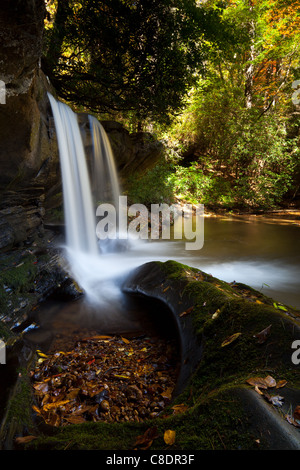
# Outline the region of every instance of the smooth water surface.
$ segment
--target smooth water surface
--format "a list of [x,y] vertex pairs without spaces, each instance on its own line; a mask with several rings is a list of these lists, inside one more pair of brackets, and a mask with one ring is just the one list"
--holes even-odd
[[224,218],[220,217],[205,218],[204,229],[204,247],[197,252],[183,250],[182,243],[175,244],[169,249],[166,243],[165,248],[170,256],[174,255],[183,262],[191,266],[196,267],[226,282],[239,282],[247,284],[278,301],[300,309],[300,222],[283,222],[275,219],[259,217],[243,217]]
[[75,254],[72,265],[75,278],[81,279],[83,288],[92,300],[100,299],[105,302],[118,296],[119,287],[131,270],[147,262],[154,261],[166,261],[172,259],[187,265],[198,268],[224,281],[245,283],[278,301],[300,309],[300,225],[296,222],[283,223],[278,220],[250,217],[231,218],[219,217],[205,217],[204,228],[204,245],[200,251],[186,250],[184,240],[170,241],[133,240],[128,243],[126,249],[108,251],[98,257],[82,258]]

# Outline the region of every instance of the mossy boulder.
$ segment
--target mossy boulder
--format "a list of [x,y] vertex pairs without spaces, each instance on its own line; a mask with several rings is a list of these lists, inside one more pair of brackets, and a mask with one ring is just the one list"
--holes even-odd
[[[199,270],[171,261],[165,263],[155,262],[147,263],[130,274],[123,287],[125,292],[159,299],[168,305],[178,327],[182,360],[177,389],[169,409],[165,409],[163,416],[141,423],[85,423],[51,430],[51,435],[37,426],[34,431],[37,438],[27,445],[32,449],[69,449],[128,450],[136,448],[136,438],[150,428],[155,428],[156,437],[151,446],[151,450],[176,450],[185,451],[208,450],[300,449],[300,428],[288,422],[287,416],[291,417],[295,409],[300,403],[300,381],[299,366],[292,359],[294,341],[300,338],[300,312],[278,303],[245,285],[239,284],[230,285]],[[278,385],[263,389],[256,389],[246,381],[250,378],[271,376]],[[165,430],[175,430],[175,442],[170,448],[164,441]]]

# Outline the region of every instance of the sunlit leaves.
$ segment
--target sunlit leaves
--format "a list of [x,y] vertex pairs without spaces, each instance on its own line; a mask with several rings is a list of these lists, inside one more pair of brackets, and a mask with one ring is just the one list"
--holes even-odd
[[82,340],[76,344],[74,350],[68,351],[60,351],[45,355],[39,352],[43,357],[43,362],[38,362],[35,370],[31,374],[36,402],[33,407],[34,411],[51,426],[58,426],[70,424],[78,424],[88,421],[135,421],[139,422],[159,415],[172,398],[176,377],[176,363],[173,346],[163,341],[146,338],[132,338],[97,335]]
[[199,7],[193,0],[168,1],[164,2],[140,0],[136,2],[126,2],[119,0],[112,2],[97,2],[93,0],[64,2],[59,0],[52,36],[49,41],[44,64],[60,95],[79,105],[84,105],[97,112],[134,110],[143,118],[150,114],[156,119],[167,118],[169,111],[179,109],[188,86],[194,82],[196,72],[201,66],[206,51],[202,40],[203,36],[214,36],[218,34],[215,28],[219,17],[218,13],[203,6]]

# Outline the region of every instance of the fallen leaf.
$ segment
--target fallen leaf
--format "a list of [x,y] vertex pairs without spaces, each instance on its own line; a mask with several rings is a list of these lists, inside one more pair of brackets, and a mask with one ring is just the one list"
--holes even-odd
[[263,389],[267,389],[268,387],[264,379],[260,377],[252,377],[248,379],[247,378],[246,382],[251,385],[255,387],[261,388]]
[[275,387],[276,385],[276,381],[273,377],[272,378],[269,374],[264,380],[266,384],[269,388]]
[[134,447],[137,447],[142,450],[147,450],[152,444],[154,439],[158,438],[159,436],[158,432],[157,427],[151,427],[153,428],[148,428],[143,435],[139,435],[136,439],[135,444],[134,442]]
[[217,309],[215,313],[212,315],[212,319],[214,319],[218,317],[221,311],[220,309]]
[[41,414],[41,411],[37,406],[33,405],[32,408],[36,413]]
[[296,420],[300,420],[300,405],[297,405],[294,411],[293,416]]
[[282,380],[278,382],[277,383],[276,387],[277,389],[280,388],[284,387],[287,383],[287,382],[286,380]]
[[114,374],[114,377],[122,379],[128,379],[126,380],[130,379],[130,377],[125,375],[119,374]]
[[121,338],[124,343],[129,344],[130,342],[127,338],[121,337]]
[[277,395],[279,396],[272,396],[268,398],[271,403],[275,406],[282,406],[283,404],[284,397]]
[[41,351],[39,350],[36,351],[39,356],[43,358],[48,358],[48,356]]
[[263,392],[261,391],[257,385],[255,385],[255,391],[261,395],[263,395]]
[[37,439],[37,437],[32,435],[28,435],[28,436],[21,437],[17,437],[15,440],[16,443],[19,444],[25,444],[32,441],[32,440]]
[[194,307],[194,306],[191,307],[187,309],[188,310],[182,312],[179,316],[182,317],[186,315],[187,315],[193,311]]
[[253,336],[258,339],[258,343],[261,344],[265,342],[267,338],[270,333],[270,330],[272,325],[270,325],[255,335]]
[[221,347],[222,347],[226,346],[230,344],[238,338],[241,334],[240,332],[238,333],[236,333],[232,335],[227,338],[222,342]]
[[296,427],[300,427],[300,423],[297,422],[293,417],[294,416],[289,415],[285,415],[286,420],[291,424]]
[[46,393],[48,391],[49,387],[49,383],[45,381],[46,382],[42,382],[34,384],[34,389],[39,392]]
[[174,415],[175,414],[179,414],[184,412],[187,411],[188,407],[187,405],[183,404],[177,404],[179,405],[175,405],[172,407]]
[[80,424],[86,422],[86,421],[83,416],[79,415],[76,416],[64,417],[65,420],[71,424]]
[[161,396],[164,398],[171,399],[173,391],[173,387],[170,387],[168,388],[161,393]]
[[166,430],[164,434],[164,442],[168,445],[173,445],[175,443],[176,431],[170,430]]
[[70,400],[62,400],[57,402],[46,404],[43,408],[44,411],[47,411],[58,408],[70,402]]
[[277,305],[277,308],[286,312],[288,311],[286,307],[282,305]]

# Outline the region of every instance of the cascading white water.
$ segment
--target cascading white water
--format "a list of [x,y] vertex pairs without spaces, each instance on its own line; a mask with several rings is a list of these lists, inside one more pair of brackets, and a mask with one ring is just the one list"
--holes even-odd
[[108,175],[108,178],[112,195],[112,201],[115,207],[118,208],[119,200],[120,190],[116,168],[109,139],[101,123],[93,116],[89,114],[88,118],[91,132],[93,147],[93,161],[92,182],[92,186],[97,196],[98,202],[102,202],[106,201],[105,190],[107,183],[105,176]]
[[50,94],[48,94],[52,109],[55,125],[59,149],[61,166],[63,190],[65,222],[66,232],[66,241],[68,248],[74,252],[81,252],[95,255],[98,253],[97,238],[95,232],[95,218],[92,199],[90,181],[87,168],[85,154],[76,114],[66,105],[58,101]]
[[[109,242],[108,250],[105,241],[100,247],[96,232],[96,210],[93,199],[91,179],[96,193],[96,200],[105,196],[100,184],[106,185],[110,182],[114,205],[117,213],[119,205],[119,185],[112,152],[108,138],[103,127],[95,117],[89,116],[90,128],[93,146],[93,160],[89,170],[83,140],[78,121],[78,116],[65,104],[56,100],[50,93],[49,98],[54,118],[60,157],[63,188],[66,239],[65,254],[71,275],[85,292],[87,301],[93,304],[111,305],[113,300],[117,306],[121,296],[120,283],[121,279],[128,274],[130,270],[148,261],[167,259],[164,254],[164,247],[159,248],[156,244],[154,253],[150,245],[143,240],[135,239],[133,244],[129,238],[124,245],[121,237],[122,252],[118,243],[112,243],[113,250]],[[107,177],[105,173],[105,167],[108,171]]]
[[[96,234],[96,213],[92,193],[91,180],[77,115],[65,104],[56,100],[52,95],[48,94],[53,114],[58,142],[62,176],[66,237],[65,254],[71,274],[85,292],[87,301],[98,304],[110,303],[120,295],[120,290],[115,280],[140,263],[139,257],[134,257],[126,252],[121,255],[111,250],[106,254],[101,253]],[[91,172],[95,180],[94,183],[101,197],[101,178],[104,177],[104,183],[110,182],[116,209],[118,205],[119,187],[113,156],[108,138],[103,127],[95,117],[89,116],[90,127],[93,145],[94,161]],[[106,178],[104,170],[106,164],[108,171],[108,175]],[[140,245],[136,241],[135,249]]]

